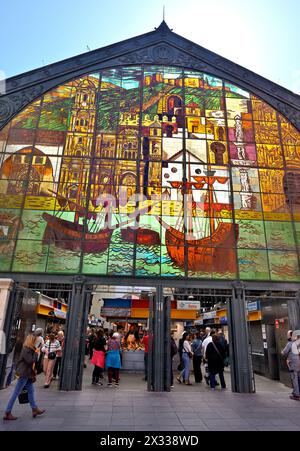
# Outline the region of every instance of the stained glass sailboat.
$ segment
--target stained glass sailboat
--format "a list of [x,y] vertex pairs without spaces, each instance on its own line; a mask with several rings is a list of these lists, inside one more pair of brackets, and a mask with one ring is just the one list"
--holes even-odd
[[[229,203],[222,203],[218,202],[217,195],[213,185],[217,182],[224,185],[228,180],[228,177],[219,177],[215,175],[215,171],[207,171],[206,176],[193,176],[194,181],[180,182],[182,181],[175,181],[169,182],[172,188],[176,188],[187,194],[187,198],[190,199],[190,209],[182,220],[177,223],[178,227],[173,227],[168,224],[160,217],[156,217],[165,230],[165,241],[168,253],[173,262],[180,268],[184,269],[186,265],[189,271],[195,272],[199,271],[208,272],[235,272],[237,267],[235,251],[235,244],[238,234],[238,226],[230,222],[224,222],[221,217],[221,210],[231,211],[233,206]],[[205,201],[197,204],[193,198],[193,189],[204,189],[206,186],[207,194]],[[200,228],[194,226],[194,221],[205,221],[206,228],[205,235],[198,239],[197,234]],[[197,218],[197,208],[201,208],[205,217]],[[184,196],[182,202],[182,212],[186,210],[187,205],[184,205]]]
[[[135,219],[133,218],[122,222],[118,221],[112,226],[111,219],[112,215],[108,204],[103,204],[103,210],[107,211],[102,215],[95,212],[87,212],[85,208],[73,200],[52,191],[56,196],[58,202],[63,211],[68,206],[70,211],[75,211],[74,217],[73,221],[63,219],[57,215],[53,216],[45,212],[42,216],[47,223],[43,238],[43,244],[53,244],[57,247],[74,251],[81,250],[85,253],[100,253],[106,251],[109,246],[114,229],[121,229],[121,236],[122,240],[127,242],[150,246],[160,244],[160,237],[157,232],[149,229],[145,229],[141,227],[135,228],[128,227]],[[138,216],[148,211],[150,207],[148,206],[138,210]],[[86,218],[86,225],[80,224],[80,218]],[[96,199],[91,201],[95,209],[97,206],[97,201]]]

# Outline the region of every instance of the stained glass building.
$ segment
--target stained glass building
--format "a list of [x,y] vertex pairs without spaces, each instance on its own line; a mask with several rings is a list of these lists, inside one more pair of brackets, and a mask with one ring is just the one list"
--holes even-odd
[[218,283],[221,287],[238,280],[251,283],[266,282],[266,288],[281,282],[290,289],[298,290],[300,278],[299,259],[300,243],[300,98],[291,92],[175,34],[163,22],[156,31],[15,77],[7,81],[7,94],[0,98],[0,274],[15,280],[31,280],[40,276],[58,281],[67,276],[83,276],[88,280],[108,280],[116,278],[127,280],[181,280],[185,283]]

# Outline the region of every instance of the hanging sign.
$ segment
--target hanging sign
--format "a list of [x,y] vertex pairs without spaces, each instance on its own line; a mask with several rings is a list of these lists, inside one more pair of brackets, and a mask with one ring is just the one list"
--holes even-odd
[[216,311],[210,311],[212,312],[207,312],[203,314],[203,319],[212,319],[216,317],[217,313]]
[[58,309],[54,309],[54,313],[55,317],[62,319],[66,319],[66,312],[63,311]]
[[177,300],[177,309],[180,310],[200,310],[200,302],[198,301],[183,301]]
[[130,317],[131,315],[131,309],[123,308],[102,308],[101,311],[101,315],[107,317]]

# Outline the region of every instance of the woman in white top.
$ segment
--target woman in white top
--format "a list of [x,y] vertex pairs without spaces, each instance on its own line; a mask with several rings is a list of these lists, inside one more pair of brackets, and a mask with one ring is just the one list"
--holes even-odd
[[49,337],[49,338],[45,343],[42,349],[42,351],[44,354],[44,361],[43,368],[45,375],[45,381],[44,388],[48,388],[50,385],[52,379],[53,371],[56,360],[57,352],[61,350],[61,346],[59,341],[55,338],[55,334],[50,332]]
[[183,341],[183,345],[182,360],[184,368],[177,379],[178,383],[184,383],[187,385],[192,385],[190,382],[189,378],[190,372],[190,365],[191,359],[193,355],[190,342],[189,341],[189,335],[188,333],[184,333],[182,337]]

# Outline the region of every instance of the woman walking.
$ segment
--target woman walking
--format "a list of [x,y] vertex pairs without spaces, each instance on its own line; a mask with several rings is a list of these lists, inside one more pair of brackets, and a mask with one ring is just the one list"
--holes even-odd
[[62,355],[64,347],[64,333],[61,329],[57,334],[57,340],[59,341],[61,348],[61,349],[57,351],[56,355],[56,359],[53,372],[53,379],[57,379],[57,374],[59,378],[61,374],[61,369]]
[[96,335],[96,338],[93,343],[93,355],[91,361],[92,364],[94,364],[94,368],[92,378],[92,384],[103,385],[103,383],[99,381],[99,378],[103,379],[103,373],[105,366],[105,352],[107,347],[106,345],[106,341],[104,337],[104,331],[101,329],[99,329]]
[[13,393],[6,407],[5,414],[3,418],[5,420],[17,420],[17,417],[13,416],[11,412],[15,402],[20,393],[25,389],[28,391],[28,397],[30,405],[32,409],[32,416],[42,415],[45,411],[38,408],[36,403],[34,385],[36,372],[35,372],[34,365],[38,359],[39,349],[36,348],[37,336],[31,334],[27,336],[24,342],[20,357],[16,367],[16,373],[18,377],[18,380]]
[[57,356],[57,352],[61,350],[61,346],[59,341],[55,338],[55,334],[51,332],[49,335],[49,339],[47,340],[46,341],[42,349],[42,351],[44,354],[44,362],[43,367],[45,375],[45,381],[44,388],[49,388],[52,379],[53,371],[55,364]]
[[182,354],[182,360],[184,368],[177,379],[178,383],[182,383],[182,378],[186,385],[192,385],[190,382],[189,378],[190,374],[190,365],[191,359],[193,355],[191,347],[189,340],[189,335],[186,331],[182,337],[183,341]]
[[111,387],[112,385],[113,378],[117,387],[119,384],[119,370],[121,366],[120,353],[120,343],[118,338],[118,334],[111,332],[110,336],[108,340],[108,349],[106,357],[106,366],[108,369],[108,386]]
[[226,357],[226,351],[222,345],[219,341],[218,335],[214,334],[212,337],[212,341],[207,345],[206,350],[205,358],[208,363],[210,386],[212,390],[215,390],[216,382],[215,376],[218,374],[220,379],[222,389],[226,389],[226,385],[224,377],[224,360]]

